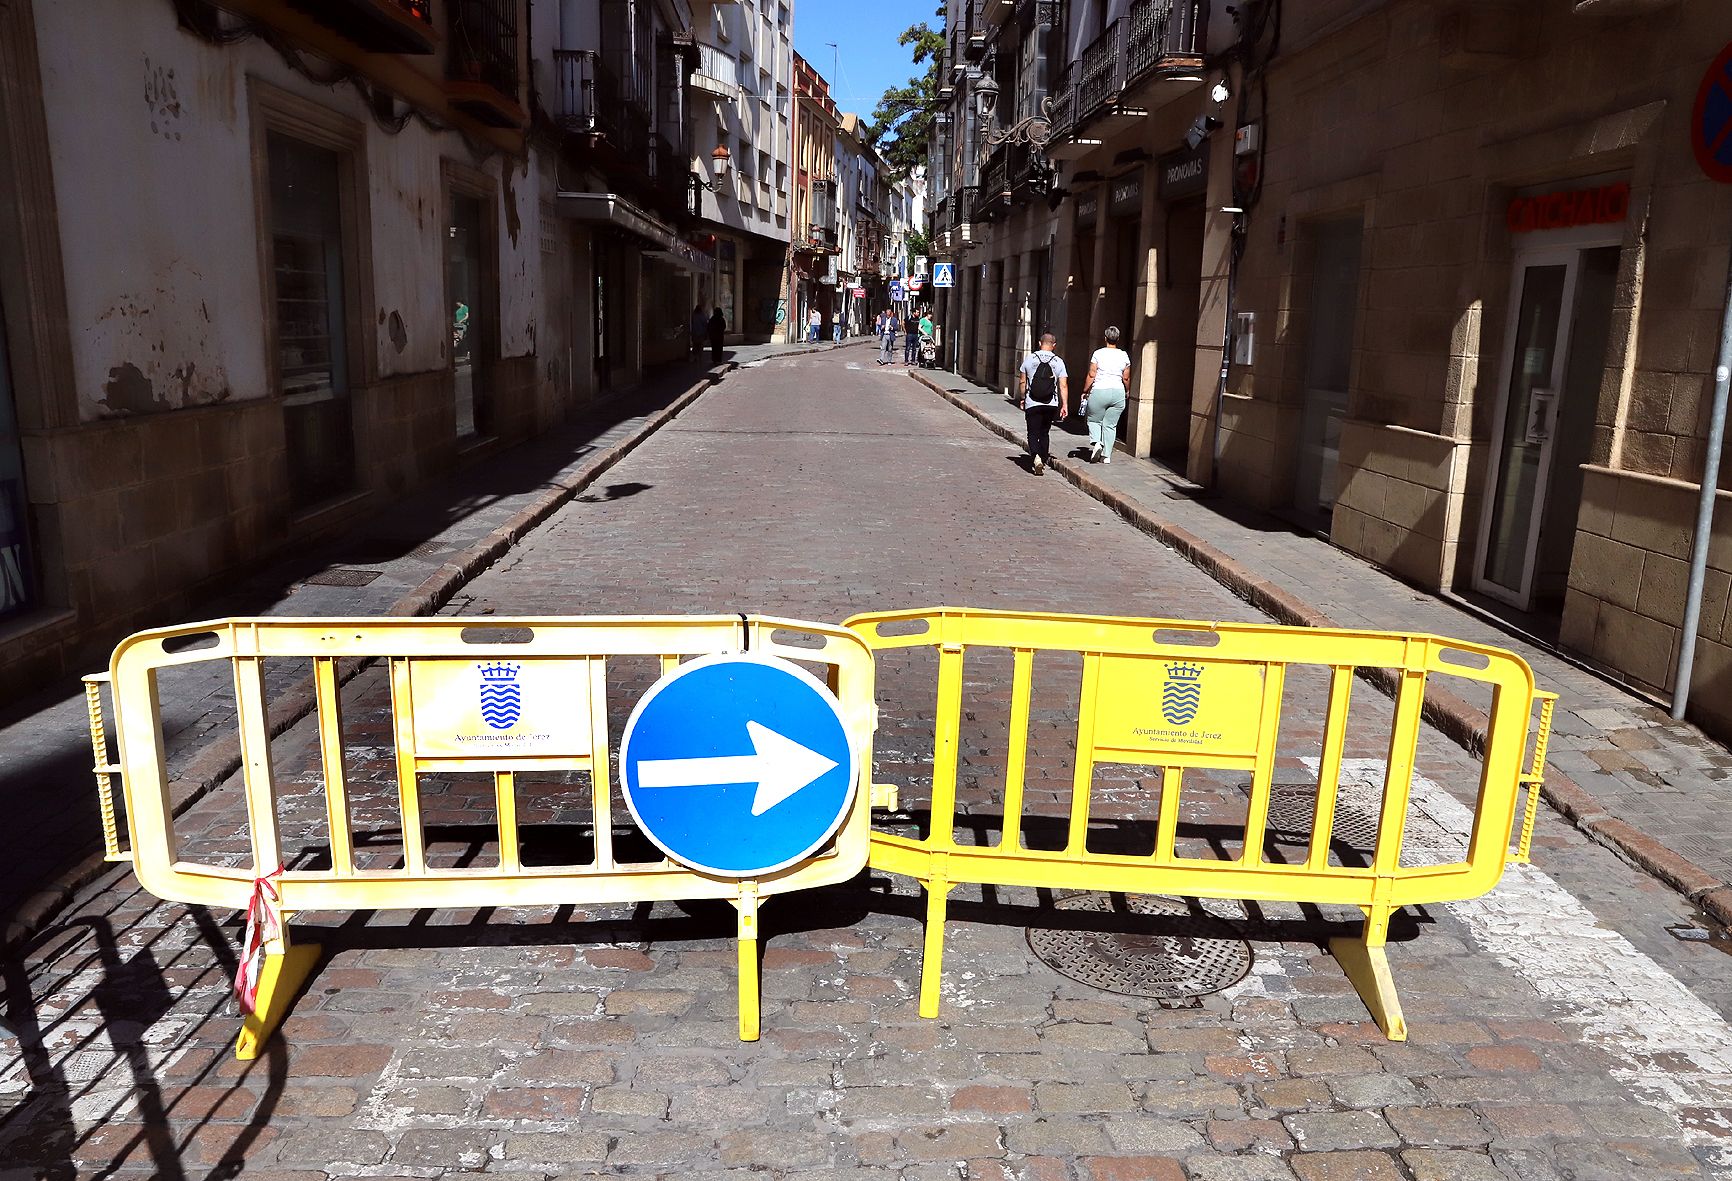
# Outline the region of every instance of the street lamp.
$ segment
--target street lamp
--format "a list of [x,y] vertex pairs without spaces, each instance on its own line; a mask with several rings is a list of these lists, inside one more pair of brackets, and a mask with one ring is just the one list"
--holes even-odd
[[1045,148],[1052,135],[1051,111],[1052,101],[1050,96],[1042,99],[1040,113],[1027,116],[1001,130],[995,127],[994,113],[1001,90],[991,74],[992,62],[972,84],[979,112],[986,124],[981,134],[989,148],[1008,143],[1027,144],[1041,172],[1051,175],[1052,167],[1046,156]]
[[731,151],[724,145],[718,145],[711,153],[712,168],[715,178],[713,182],[707,182],[701,179],[701,174],[695,171],[691,173],[691,179],[694,186],[714,193],[719,191],[725,184],[728,167],[731,160]]

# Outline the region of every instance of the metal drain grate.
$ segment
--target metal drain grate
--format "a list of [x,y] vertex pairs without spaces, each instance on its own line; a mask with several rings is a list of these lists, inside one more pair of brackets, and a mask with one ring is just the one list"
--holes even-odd
[[[1181,900],[1163,897],[1089,894],[1061,897],[1055,904],[1055,909],[1113,917],[1105,921],[1087,922],[1072,928],[1029,927],[1027,939],[1038,958],[1066,977],[1105,991],[1163,1000],[1193,997],[1219,992],[1240,980],[1252,969],[1253,949],[1228,921],[1195,910]],[[1139,923],[1134,916],[1153,920]]]
[[[1308,845],[1314,822],[1316,788],[1311,785],[1275,785],[1271,788],[1267,831],[1271,840],[1284,845]],[[1375,848],[1380,818],[1375,811],[1349,802],[1346,798],[1339,798],[1335,809],[1331,843],[1348,847],[1357,853],[1370,854]]]
[[304,584],[337,587],[360,587],[368,585],[381,576],[382,571],[342,567],[331,567],[304,580]]
[[1661,842],[1705,870],[1721,870],[1732,864],[1732,860],[1722,839],[1688,834],[1669,834]]

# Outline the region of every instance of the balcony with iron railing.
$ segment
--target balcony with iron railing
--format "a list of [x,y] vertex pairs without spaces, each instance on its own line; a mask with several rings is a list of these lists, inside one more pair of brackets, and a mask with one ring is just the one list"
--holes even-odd
[[1124,44],[1126,21],[1122,18],[1111,23],[1106,30],[1085,48],[1078,69],[1077,119],[1079,124],[1095,116],[1107,102],[1116,98],[1123,88],[1125,80]]
[[569,147],[624,188],[669,217],[691,212],[696,204],[689,146],[681,129],[677,141],[653,129],[644,103],[638,100],[623,78],[594,50],[554,50],[553,115],[559,127],[567,133]]
[[1048,154],[1057,159],[1077,158],[1132,121],[1145,117],[1151,108],[1169,103],[1202,81],[1208,0],[1134,0],[1127,15],[1114,22],[1071,63],[1052,94],[1052,131]]
[[1135,0],[1129,13],[1125,48],[1127,86],[1135,86],[1146,79],[1157,76],[1200,75],[1206,30],[1207,0]]
[[517,8],[515,0],[451,0],[448,7],[449,27],[446,92],[452,102],[471,116],[494,127],[523,127],[529,119],[519,101],[520,75],[518,53]]
[[289,4],[368,52],[421,55],[433,53],[439,41],[432,23],[431,0],[289,0]]

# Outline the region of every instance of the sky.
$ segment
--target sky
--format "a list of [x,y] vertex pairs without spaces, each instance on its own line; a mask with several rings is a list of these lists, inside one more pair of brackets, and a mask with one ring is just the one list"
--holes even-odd
[[938,0],[796,0],[794,14],[794,46],[828,81],[840,110],[869,118],[883,92],[891,86],[905,84],[915,73],[910,46],[898,45],[897,38],[903,30],[922,21],[936,28]]

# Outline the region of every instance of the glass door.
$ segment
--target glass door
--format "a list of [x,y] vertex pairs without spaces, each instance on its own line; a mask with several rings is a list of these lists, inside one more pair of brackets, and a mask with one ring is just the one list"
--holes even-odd
[[1529,606],[1545,489],[1550,465],[1558,395],[1563,383],[1579,250],[1530,255],[1517,259],[1514,304],[1498,425],[1494,439],[1497,449],[1482,530],[1481,559],[1476,584],[1480,590],[1524,610]]

